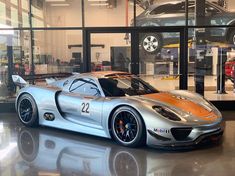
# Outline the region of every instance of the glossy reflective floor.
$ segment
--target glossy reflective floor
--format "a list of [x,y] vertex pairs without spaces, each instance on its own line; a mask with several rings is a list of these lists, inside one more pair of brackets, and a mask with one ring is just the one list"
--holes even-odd
[[48,176],[57,176],[61,175],[72,176],[88,176],[92,175],[97,176],[115,175],[120,176],[142,176],[146,175],[153,176],[170,176],[174,175],[185,176],[223,176],[234,175],[235,171],[235,121],[233,121],[235,112],[224,112],[223,114],[228,121],[226,121],[226,129],[223,143],[216,146],[204,147],[200,149],[185,151],[166,151],[154,149],[146,147],[135,149],[121,147],[114,142],[110,140],[49,128],[41,127],[35,129],[22,126],[15,114],[0,114],[0,176]]

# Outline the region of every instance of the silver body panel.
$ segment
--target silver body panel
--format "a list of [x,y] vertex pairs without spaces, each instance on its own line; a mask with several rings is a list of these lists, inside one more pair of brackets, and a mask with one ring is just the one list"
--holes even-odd
[[[26,93],[30,94],[34,99],[38,108],[39,124],[45,126],[63,129],[107,138],[111,138],[109,126],[109,120],[113,111],[118,107],[123,106],[128,106],[134,108],[142,116],[146,131],[147,137],[146,144],[152,146],[184,146],[196,144],[201,141],[202,136],[208,136],[222,132],[224,129],[224,125],[221,113],[212,105],[208,104],[202,97],[194,93],[188,91],[174,90],[176,91],[167,92],[168,95],[186,99],[200,107],[207,109],[217,117],[212,120],[205,119],[197,117],[186,111],[174,106],[170,103],[164,102],[144,96],[107,97],[104,96],[104,93],[99,85],[98,78],[104,76],[90,73],[75,75],[63,80],[57,81],[46,87],[42,87],[29,85],[19,91],[16,101],[16,106],[17,108],[17,103],[20,96]],[[74,80],[80,78],[88,78],[94,80],[100,90],[100,96],[86,96],[81,94],[73,93],[69,91],[70,86]],[[156,112],[152,107],[158,105],[169,107],[179,113],[183,120],[181,121],[173,121],[166,118]],[[171,132],[171,128],[193,128],[186,140],[180,141],[175,139]],[[82,103],[85,103],[89,101],[89,114],[82,114]],[[44,118],[44,113],[50,113],[54,114],[55,118],[53,121],[49,121]],[[160,140],[149,133],[149,129],[153,133],[169,140]]]

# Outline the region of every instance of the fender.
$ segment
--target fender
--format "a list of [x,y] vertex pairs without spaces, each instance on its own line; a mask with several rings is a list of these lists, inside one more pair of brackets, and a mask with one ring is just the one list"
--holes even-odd
[[[227,42],[229,40],[229,36],[231,32],[231,31],[235,30],[235,28],[233,28],[235,25],[235,19],[231,20],[228,24],[228,26],[229,27],[225,28],[225,36]],[[231,26],[231,27],[230,28],[230,26]]]

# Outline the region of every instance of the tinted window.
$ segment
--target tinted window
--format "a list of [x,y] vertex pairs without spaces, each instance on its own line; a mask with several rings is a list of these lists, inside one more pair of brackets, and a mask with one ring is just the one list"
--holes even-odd
[[[213,6],[210,5],[212,4],[207,4],[206,2],[205,8],[205,12],[208,13],[209,12],[215,14],[213,13],[218,13],[221,11]],[[189,13],[195,13],[195,3],[193,2],[189,2],[188,9]]]
[[214,7],[209,4],[206,4],[206,5],[205,9],[206,13],[212,13],[213,14],[221,12],[220,11]]
[[101,78],[100,77],[99,82],[102,88],[105,95],[106,96],[116,97],[117,96],[126,96],[141,95],[155,93],[159,92],[147,83],[137,77],[127,76],[118,76],[120,77]]
[[95,82],[94,80],[90,79],[75,79],[70,88],[70,92],[77,93],[85,95],[94,96],[99,96],[100,94],[98,87]]
[[164,14],[180,13],[185,13],[185,10],[184,3],[179,3],[177,4],[167,4],[160,6],[156,8],[150,13],[151,15]]

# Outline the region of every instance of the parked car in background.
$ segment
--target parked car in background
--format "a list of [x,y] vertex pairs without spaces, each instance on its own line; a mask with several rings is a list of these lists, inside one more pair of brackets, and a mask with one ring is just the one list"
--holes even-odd
[[233,81],[234,77],[234,72],[235,62],[235,58],[228,60],[225,64],[225,74],[228,79],[232,79]]
[[[161,1],[150,6],[136,18],[136,25],[139,26],[184,26],[186,21],[185,20],[185,0],[177,0],[175,1]],[[175,43],[179,43],[179,33],[146,33],[140,36],[140,43],[144,51],[148,53],[154,54],[160,51],[163,45]],[[207,24],[208,25],[216,26],[221,25],[235,25],[235,13],[228,11],[217,4],[212,2],[206,1],[205,8]],[[206,28],[206,39],[213,42],[213,41],[226,42],[235,45],[235,28],[226,28],[216,27],[214,28]],[[193,26],[195,25],[195,1],[190,0],[188,7],[189,15],[188,25]],[[194,34],[194,29],[190,27],[189,32],[189,38],[192,38]]]

